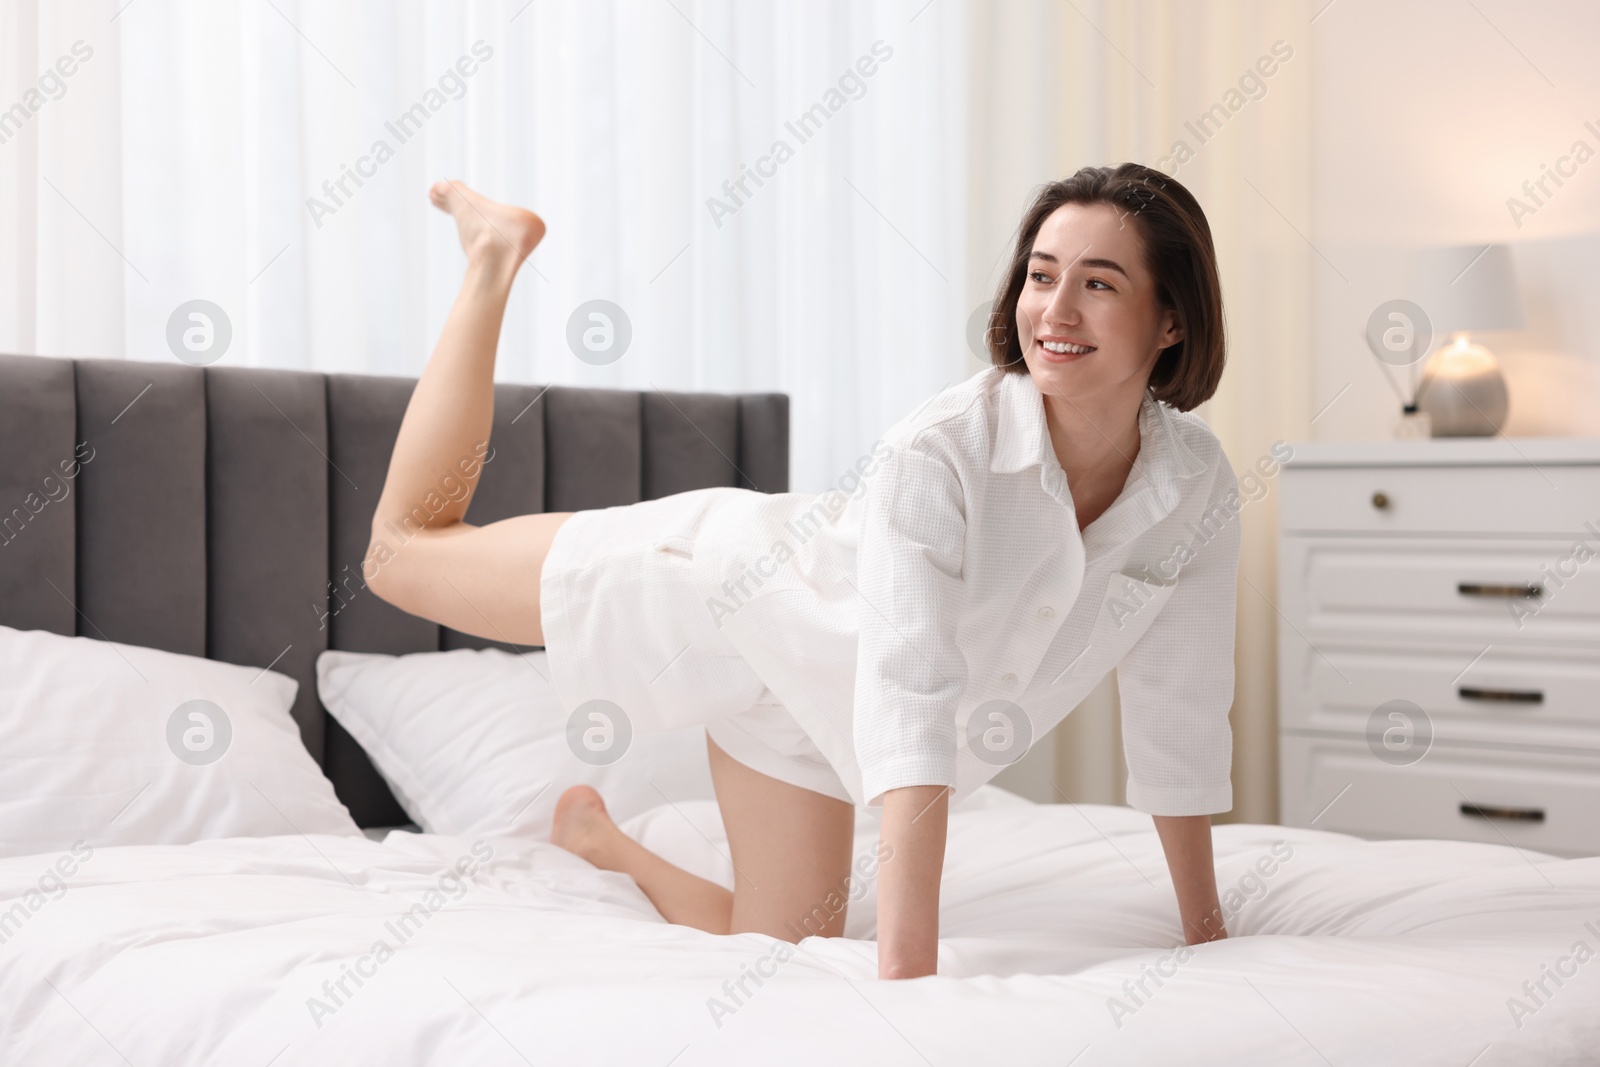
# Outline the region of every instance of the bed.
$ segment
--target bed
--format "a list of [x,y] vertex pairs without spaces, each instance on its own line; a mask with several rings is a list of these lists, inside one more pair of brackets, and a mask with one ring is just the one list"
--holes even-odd
[[[757,935],[718,937],[667,924],[627,877],[595,869],[530,828],[496,835],[423,832],[357,738],[332,718],[319,693],[319,658],[493,656],[523,663],[526,654],[402,615],[351,582],[411,380],[110,361],[0,357],[0,507],[25,498],[60,458],[93,443],[70,492],[13,523],[0,550],[0,627],[213,662],[279,684],[285,721],[352,828],[319,833],[277,797],[281,830],[82,846],[41,835],[0,855],[0,1064],[384,1063],[694,1064],[698,1063],[1047,1064],[1579,1064],[1600,1061],[1600,858],[1565,858],[1504,846],[1442,841],[1376,841],[1266,824],[1215,827],[1217,878],[1231,938],[1185,949],[1161,849],[1148,816],[1115,806],[1031,803],[990,785],[954,809],[942,899],[939,976],[907,982],[876,981],[873,881],[853,890],[845,937],[785,945]],[[666,394],[497,384],[494,448],[469,520],[623,503],[708,484],[786,490],[787,408],[783,395]],[[623,828],[675,863],[731,887],[721,824],[698,767],[629,812]],[[858,812],[856,854],[873,853],[877,812]],[[59,751],[92,745],[55,716]]]

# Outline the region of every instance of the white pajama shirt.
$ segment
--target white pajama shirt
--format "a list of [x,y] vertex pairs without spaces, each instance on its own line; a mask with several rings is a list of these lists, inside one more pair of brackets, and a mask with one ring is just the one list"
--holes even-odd
[[[959,801],[1021,754],[977,752],[970,741],[1041,739],[1112,669],[1118,671],[1129,805],[1152,815],[1212,815],[1232,808],[1230,724],[1239,533],[1237,481],[1217,439],[1199,418],[1145,396],[1139,414],[1141,446],[1123,493],[1083,534],[1047,429],[1042,396],[1028,375],[989,368],[941,392],[899,422],[827,492],[768,494],[723,487],[587,514],[594,535],[609,515],[650,508],[657,528],[613,589],[568,586],[566,573],[604,569],[583,555],[588,537],[564,524],[541,581],[550,662],[564,702],[617,693],[645,729],[713,721],[750,705],[758,716],[787,713],[854,803],[878,805],[889,788],[949,785]],[[631,681],[601,667],[601,632],[642,658]],[[676,614],[681,632],[655,637],[640,614]]]

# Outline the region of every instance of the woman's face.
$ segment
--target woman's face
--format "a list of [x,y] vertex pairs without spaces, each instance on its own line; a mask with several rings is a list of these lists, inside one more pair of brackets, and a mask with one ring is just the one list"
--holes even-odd
[[[1175,311],[1157,306],[1154,279],[1145,266],[1143,240],[1134,222],[1111,205],[1069,203],[1058,208],[1045,220],[1033,244],[1025,282],[1017,303],[1019,343],[1032,378],[1041,392],[1071,399],[1093,399],[1126,390],[1142,393],[1161,350],[1183,339]],[[1069,351],[1051,351],[1071,344]]]

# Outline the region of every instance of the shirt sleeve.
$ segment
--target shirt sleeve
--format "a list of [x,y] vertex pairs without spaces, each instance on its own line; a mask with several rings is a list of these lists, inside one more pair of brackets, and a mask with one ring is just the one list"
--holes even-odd
[[965,499],[959,478],[947,462],[929,453],[898,445],[891,449],[877,475],[869,480],[858,544],[858,657],[854,693],[854,743],[867,805],[877,807],[885,790],[914,785],[956,785],[956,709],[967,679],[965,659],[955,639],[962,604],[966,519]]
[[1238,483],[1224,455],[1203,517],[1189,529],[1195,532],[1188,544],[1193,557],[1180,568],[1173,592],[1155,620],[1117,667],[1124,751],[1128,770],[1127,805],[1150,815],[1179,816],[1225,813],[1233,807],[1231,780],[1232,735],[1229,717],[1234,695],[1234,656],[1240,529]]

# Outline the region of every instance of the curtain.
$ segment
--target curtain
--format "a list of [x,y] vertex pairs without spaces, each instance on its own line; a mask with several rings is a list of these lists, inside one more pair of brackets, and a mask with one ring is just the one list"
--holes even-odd
[[[71,5],[9,0],[0,19],[0,108],[23,102],[27,117],[0,146],[0,216],[7,228],[0,263],[0,351],[169,360],[168,319],[192,299],[216,304],[232,328],[225,364],[418,375],[450,307],[464,264],[451,221],[426,201],[429,183],[449,177],[541,213],[549,233],[524,268],[507,315],[496,372],[501,380],[662,390],[785,391],[792,397],[792,489],[815,492],[837,483],[887,426],[964,369],[965,195],[961,3],[650,0],[363,4],[322,0],[115,0]],[[573,313],[599,299],[620,308],[632,339],[609,361],[579,358],[567,342]],[[39,94],[36,112],[26,96],[79,41],[90,57]]]

